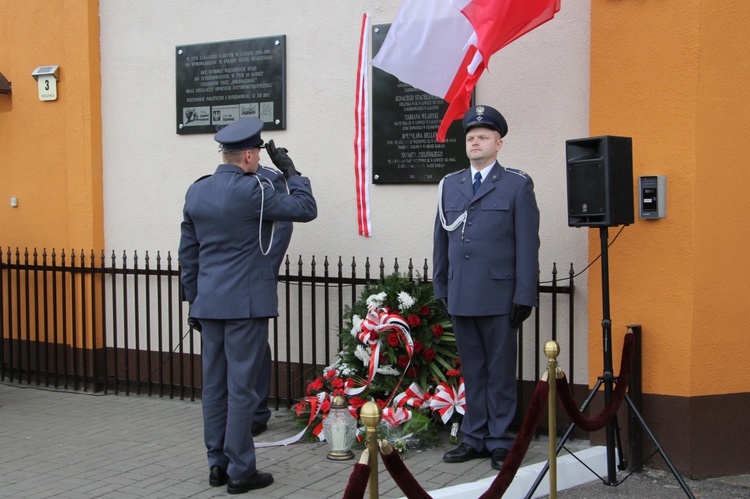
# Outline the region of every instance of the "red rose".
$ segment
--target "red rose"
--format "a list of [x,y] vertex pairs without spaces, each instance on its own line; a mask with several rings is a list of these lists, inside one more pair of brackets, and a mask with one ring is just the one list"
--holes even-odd
[[397,365],[402,368],[406,367],[409,363],[409,358],[405,355],[399,355],[397,359]]
[[356,397],[352,397],[349,401],[349,403],[353,408],[358,409],[364,405],[365,401],[364,399],[354,396]]
[[418,374],[418,370],[413,365],[406,370],[405,375],[408,377],[416,378]]
[[414,314],[412,314],[408,316],[408,322],[411,327],[417,327],[421,325],[421,320],[419,316]]
[[399,340],[398,336],[394,333],[389,333],[386,338],[388,343],[391,347],[395,347],[399,344]]
[[335,388],[333,391],[333,396],[340,395],[342,395],[342,397],[345,393],[343,388]]
[[328,371],[328,373],[326,373],[325,378],[327,380],[329,380],[337,375],[337,371],[332,369],[333,370]]
[[415,353],[418,353],[422,351],[423,345],[418,340],[414,340],[413,345],[414,345],[413,348]]
[[443,326],[440,324],[436,324],[432,329],[432,333],[435,338],[440,338],[443,334]]
[[426,348],[424,352],[424,357],[428,362],[434,360],[435,356],[436,355],[434,350],[430,348]]
[[451,369],[446,372],[446,376],[453,377],[457,377],[460,375],[460,371],[456,369]]
[[302,402],[300,402],[295,406],[296,413],[298,417],[304,412],[306,412],[307,408],[306,404]]
[[344,381],[340,378],[335,378],[332,382],[332,386],[335,388],[342,388],[344,385]]
[[381,363],[385,363],[387,360],[387,355],[383,354],[382,353],[379,357],[379,362]]
[[309,384],[307,390],[308,394],[309,394],[313,391],[318,391],[322,389],[323,387],[323,379],[319,377]]
[[424,305],[420,307],[418,311],[419,315],[424,316],[424,317],[429,316],[430,312],[430,310],[428,306],[424,306]]
[[323,402],[321,406],[321,412],[325,414],[329,412],[331,404],[330,400],[327,397]]

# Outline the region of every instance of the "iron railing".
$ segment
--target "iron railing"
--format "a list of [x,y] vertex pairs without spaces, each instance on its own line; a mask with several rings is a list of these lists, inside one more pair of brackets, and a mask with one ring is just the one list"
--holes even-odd
[[[169,253],[139,256],[138,252],[107,255],[72,251],[0,250],[0,380],[84,391],[131,393],[195,399],[201,392],[200,334],[186,327],[186,308],[180,298],[179,263]],[[420,270],[410,261],[402,272],[397,259],[389,270],[382,259],[373,267],[368,257],[362,266],[353,258],[348,264],[340,256],[333,263],[326,257],[320,265],[313,256],[306,264],[301,256],[295,265],[286,257],[278,285],[280,317],[271,321],[269,338],[273,358],[271,395],[278,409],[282,404],[288,407],[305,393],[306,383],[333,360],[340,347],[338,333],[343,327],[345,310],[356,301],[363,287],[395,271],[426,282],[429,269],[426,259]],[[521,346],[518,357],[519,411],[543,368],[542,349],[545,341],[558,338],[558,316],[561,310],[567,319],[568,380],[573,384],[574,348],[574,272],[571,264],[566,286],[559,283],[555,265],[550,280],[539,285],[540,305],[534,312],[533,332],[519,331],[519,346],[533,344],[532,356]],[[568,296],[566,308],[559,307],[560,296]]]

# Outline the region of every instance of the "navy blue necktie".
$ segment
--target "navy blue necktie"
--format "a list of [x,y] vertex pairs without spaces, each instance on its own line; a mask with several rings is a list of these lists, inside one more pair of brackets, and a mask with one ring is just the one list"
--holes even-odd
[[476,194],[482,182],[482,176],[480,172],[477,172],[474,177],[473,188],[473,193]]

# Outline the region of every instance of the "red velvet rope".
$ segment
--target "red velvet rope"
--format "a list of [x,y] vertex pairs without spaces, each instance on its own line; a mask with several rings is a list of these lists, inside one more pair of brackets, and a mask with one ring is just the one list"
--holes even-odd
[[[539,381],[531,401],[523,423],[509,454],[504,463],[502,469],[489,488],[479,499],[487,499],[499,497],[507,490],[522,462],[541,419],[549,390],[549,384],[545,381]],[[404,464],[397,452],[393,452],[387,455],[381,452],[384,464],[394,480],[408,499],[429,499],[430,495],[422,488]]]
[[508,456],[502,466],[501,470],[488,489],[479,499],[490,499],[502,497],[514,478],[525,456],[531,441],[541,420],[549,391],[549,382],[539,380],[521,427]]
[[408,469],[404,464],[398,452],[394,451],[389,454],[384,454],[381,449],[380,453],[385,466],[398,486],[408,499],[430,499],[431,496],[426,492],[416,480]]
[[611,401],[598,415],[592,418],[586,418],[579,409],[574,399],[569,385],[565,376],[557,380],[558,395],[566,412],[576,426],[586,431],[596,431],[604,427],[617,412],[623,400],[632,375],[632,365],[635,341],[632,332],[625,335],[620,371]]
[[360,463],[356,463],[350,477],[346,488],[342,497],[342,499],[362,499],[366,489],[371,470],[369,465]]
[[[501,470],[486,492],[479,499],[501,498],[510,485],[524,458],[534,434],[540,423],[549,392],[549,382],[539,380],[518,434]],[[557,380],[558,394],[567,413],[578,427],[586,431],[595,431],[600,429],[610,420],[620,407],[631,379],[634,350],[634,335],[629,333],[625,335],[621,363],[621,368],[610,404],[604,408],[600,414],[590,419],[585,417],[579,410],[565,376]],[[385,466],[398,486],[408,499],[430,499],[430,495],[421,487],[395,451],[387,455],[380,451]],[[355,466],[342,499],[359,499],[363,497],[371,467],[357,463]]]

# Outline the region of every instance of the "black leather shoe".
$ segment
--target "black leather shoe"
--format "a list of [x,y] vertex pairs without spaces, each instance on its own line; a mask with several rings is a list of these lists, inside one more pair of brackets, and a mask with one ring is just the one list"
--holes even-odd
[[491,451],[491,465],[493,469],[500,470],[502,467],[503,463],[507,458],[509,454],[509,450],[502,448],[498,448]]
[[269,473],[264,473],[257,471],[249,477],[235,480],[229,477],[227,489],[227,494],[239,494],[247,492],[254,489],[258,489],[266,487],[270,485],[274,482],[273,476]]
[[267,430],[267,424],[265,423],[253,422],[251,428],[251,433],[253,437],[257,436],[261,434],[265,431]]
[[473,459],[489,457],[490,454],[486,451],[478,451],[466,443],[461,443],[458,447],[445,453],[443,457],[443,462],[456,463],[462,463]]
[[216,487],[225,485],[228,481],[228,475],[225,469],[218,466],[213,466],[210,468],[209,483],[211,486]]

